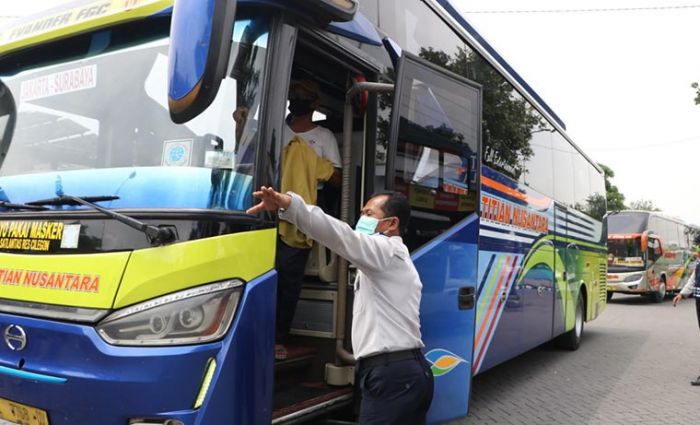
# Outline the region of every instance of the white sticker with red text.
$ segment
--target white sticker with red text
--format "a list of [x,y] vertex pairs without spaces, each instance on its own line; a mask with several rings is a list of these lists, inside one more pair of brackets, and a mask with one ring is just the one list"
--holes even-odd
[[44,75],[39,77],[27,80],[22,82],[20,90],[20,102],[24,102],[92,88],[96,87],[97,83],[97,79],[96,64],[81,67]]

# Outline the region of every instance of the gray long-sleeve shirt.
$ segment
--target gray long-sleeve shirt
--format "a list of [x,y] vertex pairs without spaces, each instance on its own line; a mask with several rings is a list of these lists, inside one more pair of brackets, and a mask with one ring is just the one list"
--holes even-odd
[[686,298],[692,294],[694,290],[695,286],[695,271],[694,269],[688,280],[682,289],[681,288],[680,294],[685,298]]
[[355,265],[359,270],[355,283],[355,295],[353,307],[352,344],[355,357],[359,359],[383,352],[390,352],[424,347],[421,338],[419,312],[422,285],[407,248],[399,236],[368,235],[355,232],[349,225],[326,214],[318,207],[306,205],[301,197],[290,192],[292,199],[291,205],[284,211],[280,211],[279,217],[295,225],[308,236],[331,249]]

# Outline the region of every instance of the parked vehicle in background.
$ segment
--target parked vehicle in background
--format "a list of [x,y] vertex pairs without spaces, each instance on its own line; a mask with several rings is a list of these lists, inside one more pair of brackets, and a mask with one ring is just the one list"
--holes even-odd
[[691,228],[681,220],[655,212],[628,210],[609,214],[607,218],[608,238],[608,262],[607,293],[608,301],[615,293],[636,294],[647,296],[654,302],[662,302],[667,293],[677,291],[681,288],[691,257]]

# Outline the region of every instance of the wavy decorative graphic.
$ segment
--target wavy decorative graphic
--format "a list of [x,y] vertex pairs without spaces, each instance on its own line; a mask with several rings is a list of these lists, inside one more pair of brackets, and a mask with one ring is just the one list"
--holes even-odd
[[431,363],[431,369],[434,376],[438,377],[448,373],[458,366],[461,362],[467,363],[466,361],[453,353],[444,349],[438,349],[434,349],[425,354],[425,358]]

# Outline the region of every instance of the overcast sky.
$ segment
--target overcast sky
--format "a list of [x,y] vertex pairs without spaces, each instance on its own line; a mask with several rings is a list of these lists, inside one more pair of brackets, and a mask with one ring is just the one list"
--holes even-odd
[[[611,167],[617,175],[613,180],[628,200],[648,199],[669,214],[700,225],[700,192],[696,188],[700,180],[700,106],[693,105],[694,91],[689,84],[700,79],[700,0],[585,0],[452,0],[463,12],[496,11],[501,13],[465,13],[467,18],[562,118],[572,139],[595,160]],[[579,10],[596,8],[605,9],[628,8],[656,8],[647,10],[505,13],[509,11]],[[682,9],[659,9],[690,5]]]
[[[611,167],[616,174],[613,181],[629,201],[643,199],[649,200],[669,214],[700,225],[700,199],[695,188],[700,180],[700,107],[693,104],[694,93],[689,84],[700,79],[700,0],[465,0],[452,0],[480,32],[547,102],[566,123],[569,135],[595,160]],[[4,16],[18,16],[61,3],[66,0],[28,0],[21,2],[5,0],[0,14],[0,25]],[[582,11],[596,9],[650,8],[646,10],[614,10]]]

